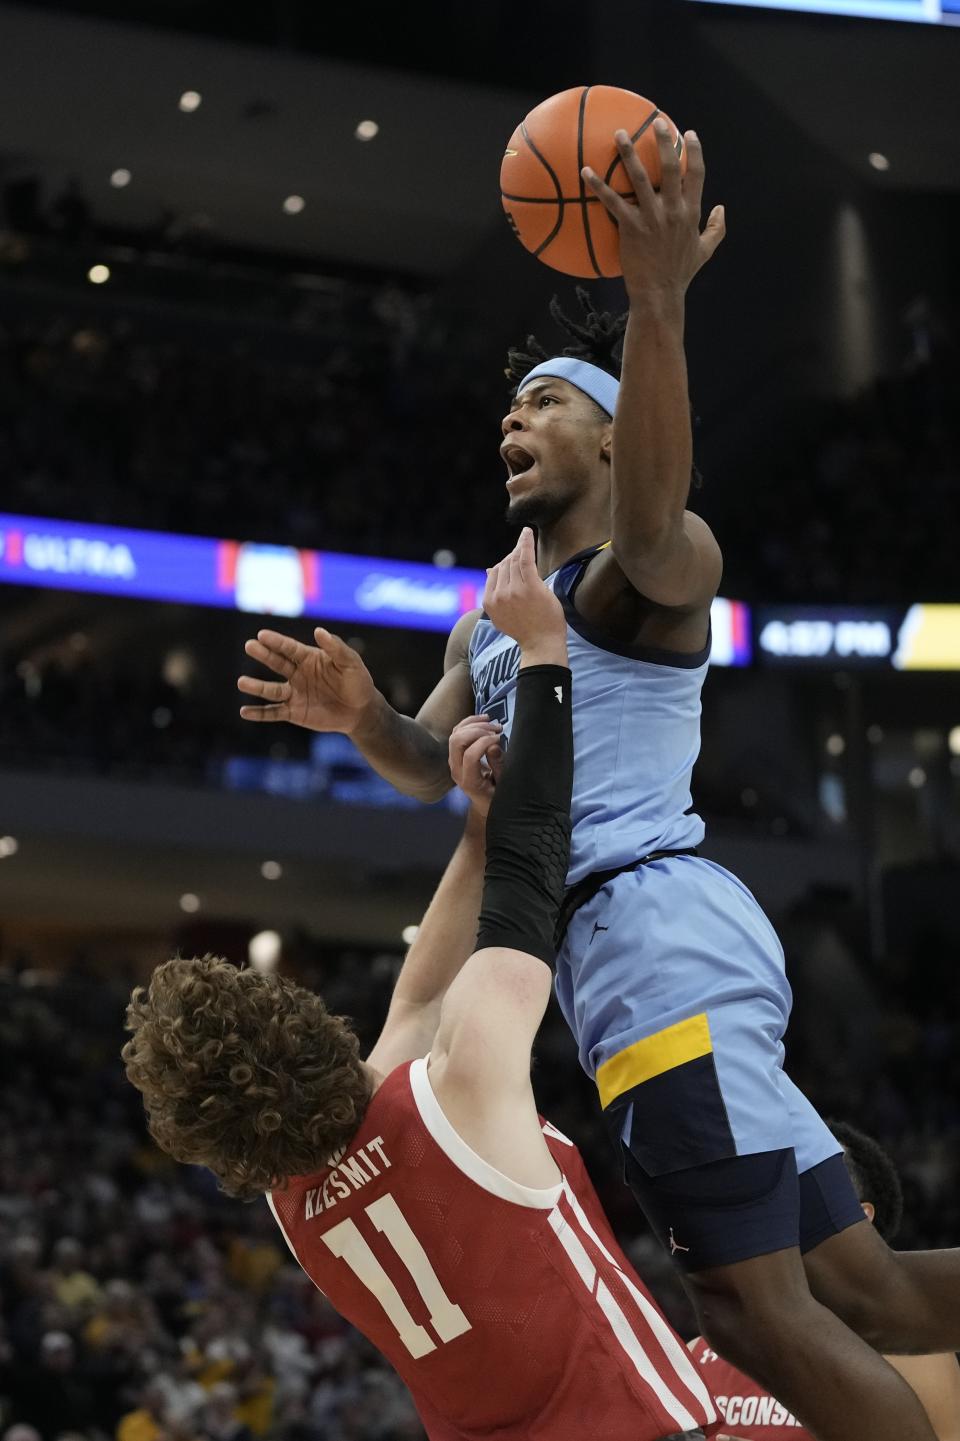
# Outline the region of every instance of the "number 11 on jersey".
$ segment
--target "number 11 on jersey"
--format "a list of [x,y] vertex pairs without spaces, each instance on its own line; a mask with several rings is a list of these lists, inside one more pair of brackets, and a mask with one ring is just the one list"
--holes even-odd
[[[388,1193],[364,1209],[378,1232],[385,1236],[406,1268],[429,1312],[431,1325],[444,1344],[472,1329],[462,1309],[448,1298],[423,1248],[392,1195]],[[399,1293],[354,1221],[345,1220],[324,1233],[322,1239],[334,1255],[344,1260],[358,1278],[376,1297],[410,1354],[417,1360],[435,1350],[437,1345],[428,1331],[413,1318]]]

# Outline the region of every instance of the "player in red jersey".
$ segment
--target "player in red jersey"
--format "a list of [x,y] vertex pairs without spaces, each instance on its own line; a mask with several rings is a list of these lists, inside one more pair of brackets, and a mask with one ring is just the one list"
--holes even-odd
[[[522,649],[514,734],[487,821],[485,874],[480,823],[468,825],[399,977],[383,1032],[364,1063],[354,1033],[316,997],[286,979],[239,970],[216,958],[169,960],[131,1000],[124,1057],[129,1077],[143,1093],[154,1138],[176,1159],[208,1165],[234,1195],[265,1193],[294,1256],[334,1305],[386,1354],[408,1386],[432,1441],[583,1441],[650,1441],[715,1425],[718,1418],[707,1386],[617,1246],[574,1145],[538,1116],[530,1082],[531,1048],[550,995],[553,933],[568,863],[572,774],[571,684],[562,607],[538,575],[530,531],[490,575],[484,604]],[[460,727],[452,742],[468,766],[496,747],[497,729],[478,716]]]
[[[736,1434],[729,1441],[815,1441],[811,1433],[761,1386],[715,1352],[701,1336],[696,1338],[689,1346],[723,1413],[725,1426]],[[843,1149],[845,1162],[865,1215],[886,1243],[893,1241],[900,1227],[903,1209],[902,1189],[893,1161],[877,1142],[846,1122],[827,1122]],[[935,1355],[890,1355],[885,1358],[910,1385],[921,1402],[938,1441],[960,1441],[960,1367],[954,1354],[943,1353]]]

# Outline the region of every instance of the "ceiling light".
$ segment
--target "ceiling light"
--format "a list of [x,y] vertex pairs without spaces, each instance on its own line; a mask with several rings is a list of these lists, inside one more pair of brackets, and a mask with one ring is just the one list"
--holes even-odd
[[291,215],[301,214],[305,207],[305,201],[303,197],[297,194],[291,194],[284,199],[283,204],[283,209],[286,214]]
[[15,855],[19,848],[19,842],[12,836],[7,835],[0,838],[0,858],[6,858]]
[[282,876],[283,872],[281,864],[273,860],[267,860],[262,863],[261,868],[261,874],[265,880],[277,880]]
[[953,726],[948,734],[948,748],[952,756],[960,756],[960,725]]
[[112,172],[110,178],[110,183],[113,188],[124,188],[131,183],[132,175],[129,169],[121,167]]
[[433,563],[436,567],[445,569],[453,567],[456,563],[456,556],[450,549],[442,548],[433,553]]
[[405,945],[411,945],[416,938],[419,930],[419,926],[415,924],[409,924],[404,927],[401,933],[401,939]]
[[369,119],[364,119],[357,124],[355,131],[355,138],[361,141],[369,141],[375,138],[379,131],[379,126],[376,121]]
[[262,973],[268,973],[275,970],[280,958],[282,947],[282,937],[274,930],[265,930],[255,934],[248,943],[248,956],[251,966]]
[[871,152],[868,157],[869,163],[875,170],[883,172],[890,170],[890,162],[887,156],[880,152]]
[[99,285],[106,283],[110,279],[111,273],[109,267],[104,264],[96,264],[91,266],[87,273],[87,278],[92,284]]
[[192,893],[184,893],[179,900],[180,909],[189,914],[196,913],[200,908],[200,901],[196,894]]
[[825,744],[825,748],[828,754],[833,757],[837,757],[843,754],[846,748],[844,737],[839,734],[835,733],[828,736]]
[[194,90],[187,90],[181,94],[178,102],[178,106],[182,113],[193,113],[198,109],[202,101],[202,97],[200,93]]
[[918,789],[923,787],[927,779],[925,770],[919,766],[911,769],[907,778],[911,788]]

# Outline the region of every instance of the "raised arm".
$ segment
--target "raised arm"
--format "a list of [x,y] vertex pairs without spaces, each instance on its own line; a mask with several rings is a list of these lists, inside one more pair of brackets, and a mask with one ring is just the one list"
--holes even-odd
[[[371,1066],[385,1074],[404,1061],[427,1054],[432,1047],[446,991],[474,950],[483,881],[484,855],[484,820],[477,810],[471,808],[463,834],[425,914],[399,974],[382,1031],[367,1060]],[[490,734],[492,745],[497,737],[490,726],[476,723],[476,736]]]
[[488,1100],[495,1110],[508,1098],[529,1097],[530,1050],[550,994],[555,927],[568,867],[573,756],[570,673],[567,662],[566,621],[557,598],[538,576],[531,531],[524,530],[514,554],[490,573],[484,606],[498,628],[518,641],[521,655],[512,737],[493,796],[487,827],[485,875],[476,950],[450,988],[444,1002],[431,1063],[431,1078],[446,1110],[466,1139],[473,1133],[474,1121],[481,1129]]
[[613,427],[611,553],[631,585],[645,597],[662,606],[693,609],[710,604],[719,584],[722,563],[719,548],[707,524],[686,510],[692,470],[692,439],[684,340],[685,291],[693,277],[712,255],[724,236],[723,207],[715,207],[702,234],[700,224],[704,171],[702,148],[693,130],[684,137],[689,162],[685,178],[665,121],[655,121],[662,172],[661,189],[656,193],[625,131],[616,132],[618,149],[635,194],[627,201],[586,167],[584,177],[620,228],[620,258],[629,301],[620,390]]
[[318,627],[314,647],[270,630],[262,630],[244,646],[247,654],[283,678],[277,682],[244,675],[237,680],[240,691],[267,703],[241,706],[241,717],[256,722],[286,721],[320,732],[338,732],[348,735],[373,768],[399,790],[426,802],[438,801],[452,786],[446,741],[455,725],[474,708],[468,658],[469,643],[479,610],[463,615],[449,635],[443,677],[415,718],[399,714],[382,695],[360,657],[338,637]]

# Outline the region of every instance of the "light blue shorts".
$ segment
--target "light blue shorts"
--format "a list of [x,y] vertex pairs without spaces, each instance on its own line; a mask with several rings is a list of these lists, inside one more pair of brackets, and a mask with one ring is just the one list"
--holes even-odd
[[842,1150],[814,1108],[784,1073],[784,1037],[792,1000],[779,939],[754,897],[733,874],[703,857],[685,855],[665,858],[617,875],[573,914],[557,962],[557,998],[577,1040],[582,1066],[596,1080],[608,1122],[614,1118],[637,1160],[652,1177],[742,1155],[792,1148],[801,1174]]

